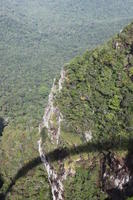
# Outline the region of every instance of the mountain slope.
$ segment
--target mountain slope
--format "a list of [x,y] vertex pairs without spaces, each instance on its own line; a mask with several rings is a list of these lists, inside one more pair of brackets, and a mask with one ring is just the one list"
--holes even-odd
[[[127,140],[132,139],[133,92],[132,73],[133,63],[133,22],[106,44],[91,51],[85,52],[83,56],[77,57],[64,67],[59,78],[55,80],[51,91],[43,120],[39,127],[40,135],[38,138],[36,129],[32,129],[23,130],[18,126],[11,130],[9,125],[4,130],[1,140],[0,159],[0,169],[3,185],[1,192],[6,193],[6,198],[9,199],[52,199],[50,190],[50,186],[54,187],[60,180],[63,185],[63,191],[62,198],[67,199],[83,200],[90,199],[114,199],[127,199],[127,197],[133,195],[130,185],[132,186],[132,163],[128,161],[132,159],[132,152],[127,152],[129,144]],[[40,137],[39,150],[41,158],[53,173],[47,177],[46,172],[40,164],[37,141]],[[48,180],[49,176],[53,183],[49,185]],[[57,193],[53,193],[56,199]],[[56,188],[60,187],[56,185]]]
[[[65,173],[66,182],[65,199],[71,199],[73,193],[73,199],[107,199],[119,199],[126,199],[129,195],[133,195],[131,188],[125,185],[132,185],[132,172],[130,172],[130,167],[129,151],[126,156],[126,151],[130,146],[129,142],[132,142],[133,130],[132,124],[133,114],[133,28],[133,22],[106,44],[91,51],[85,52],[83,56],[75,58],[71,63],[66,65],[61,73],[60,79],[54,82],[49,98],[48,106],[46,109],[42,124],[40,126],[40,133],[42,138],[40,144],[41,151],[40,155],[44,153],[41,157],[43,163],[46,153],[57,148],[60,148],[58,158],[60,162],[51,164],[52,158],[48,156],[49,165],[52,164],[53,170],[57,171],[59,176],[53,177],[49,180],[56,184],[60,180],[64,180]],[[53,194],[53,199],[59,199],[64,199],[60,186]],[[69,189],[67,179],[72,186]],[[113,191],[118,189],[118,195]],[[51,186],[52,190],[56,187]],[[64,153],[64,159],[61,158]],[[99,155],[95,152],[99,151]],[[96,181],[97,185],[94,184]]]
[[119,34],[105,45],[91,51],[86,52],[82,57],[78,57],[73,60],[69,65],[65,67],[66,74],[66,78],[63,89],[59,95],[57,95],[57,104],[59,107],[62,114],[63,112],[64,119],[67,123],[67,127],[78,133],[83,133],[90,130],[95,137],[98,137],[98,140],[103,139],[104,136],[110,137],[114,137],[119,133],[117,132],[127,135],[131,129],[132,131],[133,103],[133,95],[132,97],[133,89],[133,72],[132,74],[133,66],[133,25],[131,24],[126,28]]

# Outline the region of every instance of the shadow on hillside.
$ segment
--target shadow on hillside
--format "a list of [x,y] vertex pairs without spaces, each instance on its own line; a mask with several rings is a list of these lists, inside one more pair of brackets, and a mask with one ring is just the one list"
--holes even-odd
[[[129,162],[128,162],[132,155],[132,159],[133,157],[133,151],[130,149],[132,149],[133,139],[121,139],[121,143],[116,140],[112,142],[110,141],[106,141],[101,143],[99,142],[92,142],[70,148],[60,148],[50,152],[46,154],[47,159],[49,159],[51,163],[52,162],[62,160],[70,156],[86,152],[88,153],[91,152],[102,152],[110,150],[116,150],[114,151],[124,150],[128,150],[129,152],[129,153],[126,159],[127,159],[127,166],[131,172],[132,174],[133,170],[133,163]],[[7,196],[7,195],[12,189],[12,187],[16,184],[17,180],[24,176],[28,173],[28,171],[36,167],[41,164],[42,164],[40,157],[39,156],[35,158],[34,158],[20,169],[18,171],[14,177],[13,177],[11,182],[4,194],[0,194],[1,195],[0,198],[1,200],[5,200]],[[108,199],[111,200],[112,198]],[[111,191],[108,192],[111,193]]]
[[5,126],[7,126],[7,122],[1,117],[0,118],[0,136],[2,136],[2,132],[3,132]]
[[35,158],[29,162],[21,168],[19,169],[17,173],[13,178],[5,193],[0,194],[0,200],[5,200],[7,195],[12,189],[12,188],[15,184],[18,179],[24,176],[32,169],[36,167],[41,164],[41,160],[40,157],[37,157]]
[[4,182],[1,174],[0,175],[0,188],[2,188]]

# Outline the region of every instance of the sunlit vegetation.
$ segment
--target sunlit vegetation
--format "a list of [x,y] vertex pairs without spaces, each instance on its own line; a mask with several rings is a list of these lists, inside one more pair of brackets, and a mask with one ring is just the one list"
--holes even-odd
[[[120,138],[127,138],[132,135],[133,111],[133,25],[128,26],[124,31],[106,44],[91,51],[89,51],[106,40],[115,33],[120,31],[123,26],[132,20],[133,16],[133,3],[127,0],[126,4],[120,0],[105,1],[93,0],[45,0],[25,0],[21,1],[17,0],[6,0],[0,2],[0,117],[0,135],[4,135],[0,138],[0,182],[1,192],[5,192],[12,181],[12,179],[21,168],[38,156],[37,145],[38,135],[38,131],[37,127],[41,120],[53,80],[65,63],[75,56],[83,53],[85,49],[89,49],[82,56],[78,56],[65,66],[66,78],[61,94],[57,95],[56,102],[62,113],[64,118],[63,128],[61,138],[61,146],[71,147],[74,145],[80,145],[84,140],[81,135],[86,131],[91,130],[95,139],[101,142],[105,139],[110,141],[115,135]],[[38,166],[30,170],[26,173],[22,174],[7,195],[7,199],[19,200],[24,199],[46,200],[51,199],[51,194],[47,176],[42,166]],[[102,199],[107,198],[105,194],[100,192],[98,186],[98,170],[97,166],[91,171],[87,168],[78,167],[75,176],[69,178],[65,183],[65,199],[86,200],[86,198],[94,200],[98,198]],[[68,168],[72,166],[75,171],[75,163],[72,159],[78,160],[81,155],[72,155],[71,160],[71,165],[66,158],[65,167]],[[47,151],[54,149],[50,142],[47,144]],[[88,160],[88,155],[86,152],[81,156]],[[8,123],[8,127],[5,127],[5,119]],[[59,167],[58,162],[55,161],[55,165]]]
[[69,200],[73,199],[74,200],[87,200],[85,199],[92,200],[90,199],[96,200],[100,199],[101,200],[105,200],[107,196],[106,195],[105,193],[101,193],[100,189],[99,188],[98,171],[98,169],[94,166],[93,165],[93,169],[85,168],[83,166],[79,168],[78,168],[75,176],[68,179],[65,185],[66,192],[65,193],[65,199]]
[[57,94],[57,104],[63,114],[67,127],[73,131],[78,134],[83,134],[86,130],[91,130],[94,138],[101,142],[105,139],[109,139],[113,141],[115,137],[127,137],[132,136],[133,132],[132,133],[133,127],[132,128],[133,120],[133,86],[132,77],[131,70],[132,72],[133,50],[133,23],[123,30],[124,31],[111,40],[106,44],[91,51],[86,51],[83,56],[73,59],[66,67],[66,80],[63,89],[60,94]]

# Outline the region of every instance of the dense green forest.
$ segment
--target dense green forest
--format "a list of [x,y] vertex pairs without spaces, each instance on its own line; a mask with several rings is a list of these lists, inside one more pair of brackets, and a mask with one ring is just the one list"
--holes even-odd
[[[70,149],[83,144],[86,140],[84,133],[89,130],[93,136],[93,141],[103,144],[104,140],[110,141],[109,145],[113,143],[115,136],[117,139],[117,146],[122,145],[122,138],[125,140],[132,136],[133,100],[133,24],[129,25],[122,31],[124,25],[132,21],[133,17],[133,2],[129,0],[110,0],[46,0],[1,0],[0,3],[0,137],[0,169],[0,199],[4,193],[7,200],[48,200],[52,199],[47,175],[43,167],[40,162],[37,143],[39,137],[37,128],[42,118],[54,77],[59,78],[59,72],[63,65],[66,72],[66,76],[62,91],[56,94],[55,103],[63,114],[64,122],[61,127],[60,146]],[[66,171],[69,167],[76,173],[72,176],[69,176],[64,183],[65,193],[65,199],[84,200],[88,199],[92,200],[111,200],[107,194],[106,189],[101,191],[99,175],[100,162],[103,158],[99,152],[83,153],[78,152],[78,155],[68,156],[63,162]],[[123,150],[117,153],[118,158],[124,157],[127,152]],[[58,160],[54,162],[54,166],[59,170],[60,161]],[[47,150],[54,148],[49,139],[49,146]],[[113,34],[117,34],[111,40],[107,41]],[[69,62],[75,55],[77,57]],[[56,126],[56,120],[52,123]]]
[[131,24],[121,33],[110,41],[105,45],[91,51],[85,52],[82,57],[76,57],[70,64],[66,66],[66,79],[65,84],[61,93],[57,95],[57,103],[60,109],[64,116],[68,128],[68,124],[73,131],[81,134],[88,130],[88,126],[93,133],[94,137],[98,138],[98,141],[106,139],[105,137],[110,140],[115,138],[118,134],[123,136],[128,137],[130,132],[132,133],[133,116],[133,82],[132,84],[133,76],[133,45],[132,47],[133,38],[132,34],[133,24]]
[[57,1],[49,0],[46,1],[38,0],[21,1],[17,0],[7,0],[3,1],[0,1],[0,77],[1,84],[0,93],[0,115],[5,118],[7,116],[9,121],[15,124],[23,124],[22,127],[28,128],[33,126],[37,126],[43,114],[43,111],[47,101],[47,97],[50,90],[53,79],[59,72],[64,63],[68,62],[70,58],[82,53],[86,49],[90,49],[103,42],[112,35],[119,30],[132,19],[133,7],[132,2],[128,0],[125,5],[124,1],[119,0],[106,1],[102,0],[99,2],[98,0],[90,1],[76,0],[68,1],[61,0]]
[[[60,148],[48,157],[54,168],[61,174],[60,166],[64,166],[63,170],[67,171],[71,170],[70,174],[64,182],[64,193],[65,199],[84,200],[126,200],[133,195],[132,189],[133,179],[132,170],[133,166],[132,161],[132,149],[133,129],[132,125],[133,115],[133,22],[119,33],[103,45],[89,51],[87,50],[84,54],[73,59],[70,63],[66,64],[64,68],[65,72],[65,80],[61,91],[54,91],[54,106],[59,108],[63,116],[63,120],[61,124],[61,129],[59,147]],[[33,199],[43,200],[52,199],[47,177],[46,173],[38,159],[37,144],[38,137],[36,129],[31,131],[23,131],[17,127],[12,130],[8,125],[3,133],[0,152],[0,160],[1,164],[0,168],[1,176],[2,192],[8,191],[6,198],[7,200],[14,199]],[[45,151],[50,152],[58,146],[52,143],[46,133],[46,128],[43,128],[41,134],[43,137]],[[51,129],[58,129],[56,118],[56,110],[52,119],[50,117],[50,123]],[[86,134],[87,130],[93,136],[90,142],[86,144]],[[67,154],[61,160],[62,153],[60,149],[63,147]],[[122,182],[122,187],[115,185],[116,180]],[[131,179],[127,179],[129,173]],[[55,86],[58,88],[58,84]]]
[[[118,34],[105,44],[91,51],[87,51],[81,56],[77,57],[64,67],[65,73],[65,81],[62,90],[55,95],[56,103],[63,115],[62,131],[61,134],[66,135],[63,139],[63,144],[70,147],[70,140],[75,146],[79,145],[76,135],[85,143],[86,137],[86,131],[92,136],[91,143],[92,141],[96,144],[95,148],[103,148],[102,152],[105,150],[110,150],[113,146],[115,149],[115,153],[119,148],[120,153],[117,162],[119,162],[119,158],[124,157],[124,151],[123,147],[124,145],[128,150],[130,146],[128,142],[127,144],[128,139],[131,143],[131,149],[132,153],[133,125],[133,23],[129,24],[122,32]],[[81,168],[77,168],[76,175],[72,178],[68,178],[68,182],[66,184],[66,199],[73,199],[77,200],[84,199],[91,199],[95,200],[99,199],[114,200],[126,200],[128,196],[133,195],[133,194],[129,188],[125,186],[122,194],[122,189],[120,190],[115,186],[119,192],[118,196],[111,197],[111,192],[108,194],[108,189],[112,183],[108,180],[104,188],[107,188],[106,192],[99,191],[98,184],[99,186],[99,174],[100,168],[97,154],[95,154],[95,159],[93,162],[93,167],[88,169],[86,166],[89,162],[84,163]],[[111,157],[109,160],[107,173],[109,174],[110,163],[112,162],[111,172],[117,174],[120,169],[117,170],[113,167],[115,158]],[[129,165],[131,157],[128,161],[127,166],[129,171]],[[71,137],[68,140],[67,136],[70,133],[68,137]],[[129,181],[132,187],[133,183]],[[106,163],[106,158],[103,162]],[[87,151],[90,152],[91,148]],[[110,151],[108,155],[110,157]],[[130,167],[132,168],[132,163]],[[81,149],[80,147],[79,154]],[[90,154],[88,154],[89,158]],[[105,172],[104,176],[106,176]]]

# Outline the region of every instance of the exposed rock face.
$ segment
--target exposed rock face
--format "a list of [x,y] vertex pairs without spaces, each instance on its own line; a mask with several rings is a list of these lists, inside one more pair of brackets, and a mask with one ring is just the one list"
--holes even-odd
[[47,127],[49,137],[52,143],[57,143],[58,145],[60,133],[60,125],[63,118],[63,117],[58,108],[59,107],[54,106],[54,98],[56,94],[58,91],[60,92],[62,88],[62,85],[64,81],[65,77],[65,72],[63,69],[61,72],[60,78],[57,86],[55,83],[55,79],[53,85],[50,92],[47,106],[45,110],[44,117],[43,115],[43,120],[39,127],[40,130],[45,127],[46,129]]
[[[53,144],[57,144],[58,145],[60,134],[60,130],[61,122],[63,117],[58,108],[54,106],[54,97],[56,93],[61,91],[63,82],[64,82],[65,76],[65,71],[63,70],[62,69],[58,85],[55,84],[55,80],[54,82],[51,91],[50,96],[49,94],[48,104],[45,110],[44,117],[43,115],[43,120],[39,127],[39,133],[41,133],[41,131],[43,128],[47,128],[49,138]],[[54,168],[48,160],[45,155],[44,149],[42,147],[42,138],[40,138],[40,139],[38,142],[38,150],[43,164],[48,174],[48,178],[51,188],[53,200],[63,200],[64,198],[64,191],[63,184],[62,182],[65,176],[64,174],[60,175],[57,174]]]
[[111,188],[116,188],[122,190],[125,184],[129,182],[130,179],[129,174],[128,168],[126,166],[124,160],[120,160],[117,158],[116,158],[114,154],[109,152],[106,156],[105,155],[102,161],[102,178],[103,188],[106,188],[106,190],[113,189]]
[[90,129],[89,131],[87,131],[84,133],[86,141],[88,142],[92,140],[92,133]]
[[53,200],[63,200],[64,198],[64,194],[63,196],[64,191],[62,181],[63,181],[63,177],[59,176],[55,171],[54,169],[48,161],[42,148],[42,141],[41,138],[38,142],[39,148],[39,152],[41,160],[48,174],[48,178],[51,188]]
[[[107,199],[114,200],[124,200],[129,196],[133,194],[132,186],[133,182],[133,178],[132,173],[128,166],[127,161],[126,159],[120,159],[113,153],[110,152],[103,156],[103,157],[101,160],[101,175],[102,189],[108,193],[110,197],[110,198]],[[129,161],[128,162],[129,164]]]
[[62,89],[62,86],[65,79],[65,72],[62,68],[59,81],[58,85],[59,87],[59,91],[63,90]]

